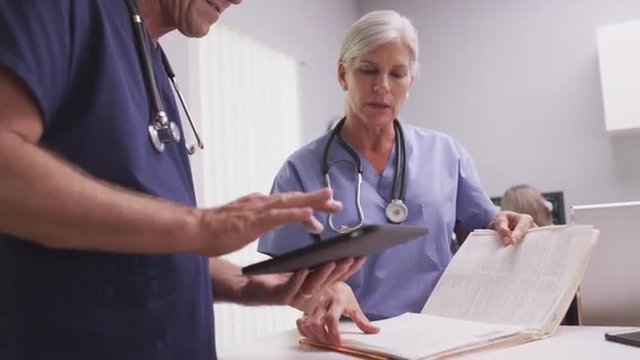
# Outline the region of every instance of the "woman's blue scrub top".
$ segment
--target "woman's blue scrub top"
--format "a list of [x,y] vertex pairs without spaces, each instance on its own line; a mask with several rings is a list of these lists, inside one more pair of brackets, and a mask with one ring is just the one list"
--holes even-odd
[[[366,315],[371,319],[389,318],[407,312],[420,312],[452,256],[450,244],[454,226],[469,230],[485,227],[496,215],[496,209],[482,188],[472,160],[464,148],[450,137],[440,133],[403,124],[406,148],[406,189],[405,202],[410,213],[403,224],[427,227],[430,232],[419,240],[409,242],[368,257],[362,268],[347,280]],[[325,186],[322,170],[322,153],[330,134],[326,134],[292,154],[276,176],[271,192],[316,190]],[[356,183],[355,162],[340,143],[350,146],[340,140],[334,140],[328,155],[329,171],[334,197],[342,202],[343,210],[333,216],[333,225],[355,225],[359,222],[355,199]],[[390,202],[397,155],[394,150],[381,176],[366,159],[359,154],[363,168],[363,181],[361,199],[365,224],[387,223],[385,207]],[[261,236],[257,250],[270,255],[277,255],[315,242],[300,224],[291,224]],[[338,234],[327,226],[328,214],[315,213],[325,227],[320,239],[326,239]]]
[[[93,177],[130,189],[191,206],[195,205],[194,189],[184,143],[168,144],[163,153],[156,152],[149,141],[147,130],[152,115],[135,44],[129,13],[123,0],[72,1],[68,0],[0,0],[0,64],[23,82],[40,108],[44,121],[44,132],[39,145],[54,152]],[[186,253],[167,255],[132,255],[50,249],[0,234],[0,360],[58,359],[65,360],[107,359],[130,360],[191,359],[208,360],[215,358],[212,299],[207,259],[196,254]],[[179,115],[158,50],[152,47],[152,60],[158,84],[169,118],[179,123]]]

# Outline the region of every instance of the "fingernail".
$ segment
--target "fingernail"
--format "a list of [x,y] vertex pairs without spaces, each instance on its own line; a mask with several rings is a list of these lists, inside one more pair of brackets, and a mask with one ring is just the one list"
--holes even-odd
[[316,234],[320,234],[324,229],[324,227],[320,224],[319,224],[312,229],[311,228],[311,233]]

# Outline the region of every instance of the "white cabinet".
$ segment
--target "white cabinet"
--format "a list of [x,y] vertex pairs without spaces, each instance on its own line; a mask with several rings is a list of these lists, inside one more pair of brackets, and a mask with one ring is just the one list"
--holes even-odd
[[640,21],[634,21],[619,24],[597,27],[597,38],[599,65],[605,116],[606,130],[612,134],[627,133],[640,133]]

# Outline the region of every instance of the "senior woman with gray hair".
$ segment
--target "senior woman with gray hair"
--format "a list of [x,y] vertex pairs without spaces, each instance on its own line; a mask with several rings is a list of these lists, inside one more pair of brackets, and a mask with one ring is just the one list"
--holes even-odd
[[306,313],[297,323],[300,333],[314,341],[339,345],[338,322],[342,316],[350,317],[365,333],[379,330],[368,321],[396,316],[406,312],[419,312],[451,259],[450,238],[455,229],[460,239],[476,228],[490,228],[499,231],[505,245],[519,241],[529,227],[534,226],[531,216],[508,212],[499,213],[482,188],[471,157],[459,143],[445,134],[400,123],[398,117],[418,70],[418,39],[416,30],[409,19],[393,11],[373,11],[358,19],[346,33],[338,63],[338,80],[347,97],[346,115],[333,130],[299,149],[289,157],[275,178],[272,192],[309,191],[331,185],[335,197],[343,202],[343,210],[331,217],[318,213],[317,217],[326,227],[318,238],[311,237],[303,227],[295,224],[284,226],[261,236],[258,251],[274,256],[326,239],[366,224],[395,223],[429,228],[429,235],[368,257],[364,265],[346,281],[309,293],[308,305],[300,308]]

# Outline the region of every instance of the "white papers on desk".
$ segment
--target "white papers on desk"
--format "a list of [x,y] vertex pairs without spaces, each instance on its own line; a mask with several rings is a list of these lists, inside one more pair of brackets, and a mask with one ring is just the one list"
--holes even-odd
[[342,332],[343,345],[350,348],[359,349],[365,349],[369,352],[400,359],[419,359],[435,357],[464,348],[466,350],[493,342],[523,335],[523,328],[518,326],[487,324],[475,322],[445,318],[431,315],[406,313],[398,317],[372,322],[376,325],[381,327],[381,332],[377,334],[364,334],[360,332]]

